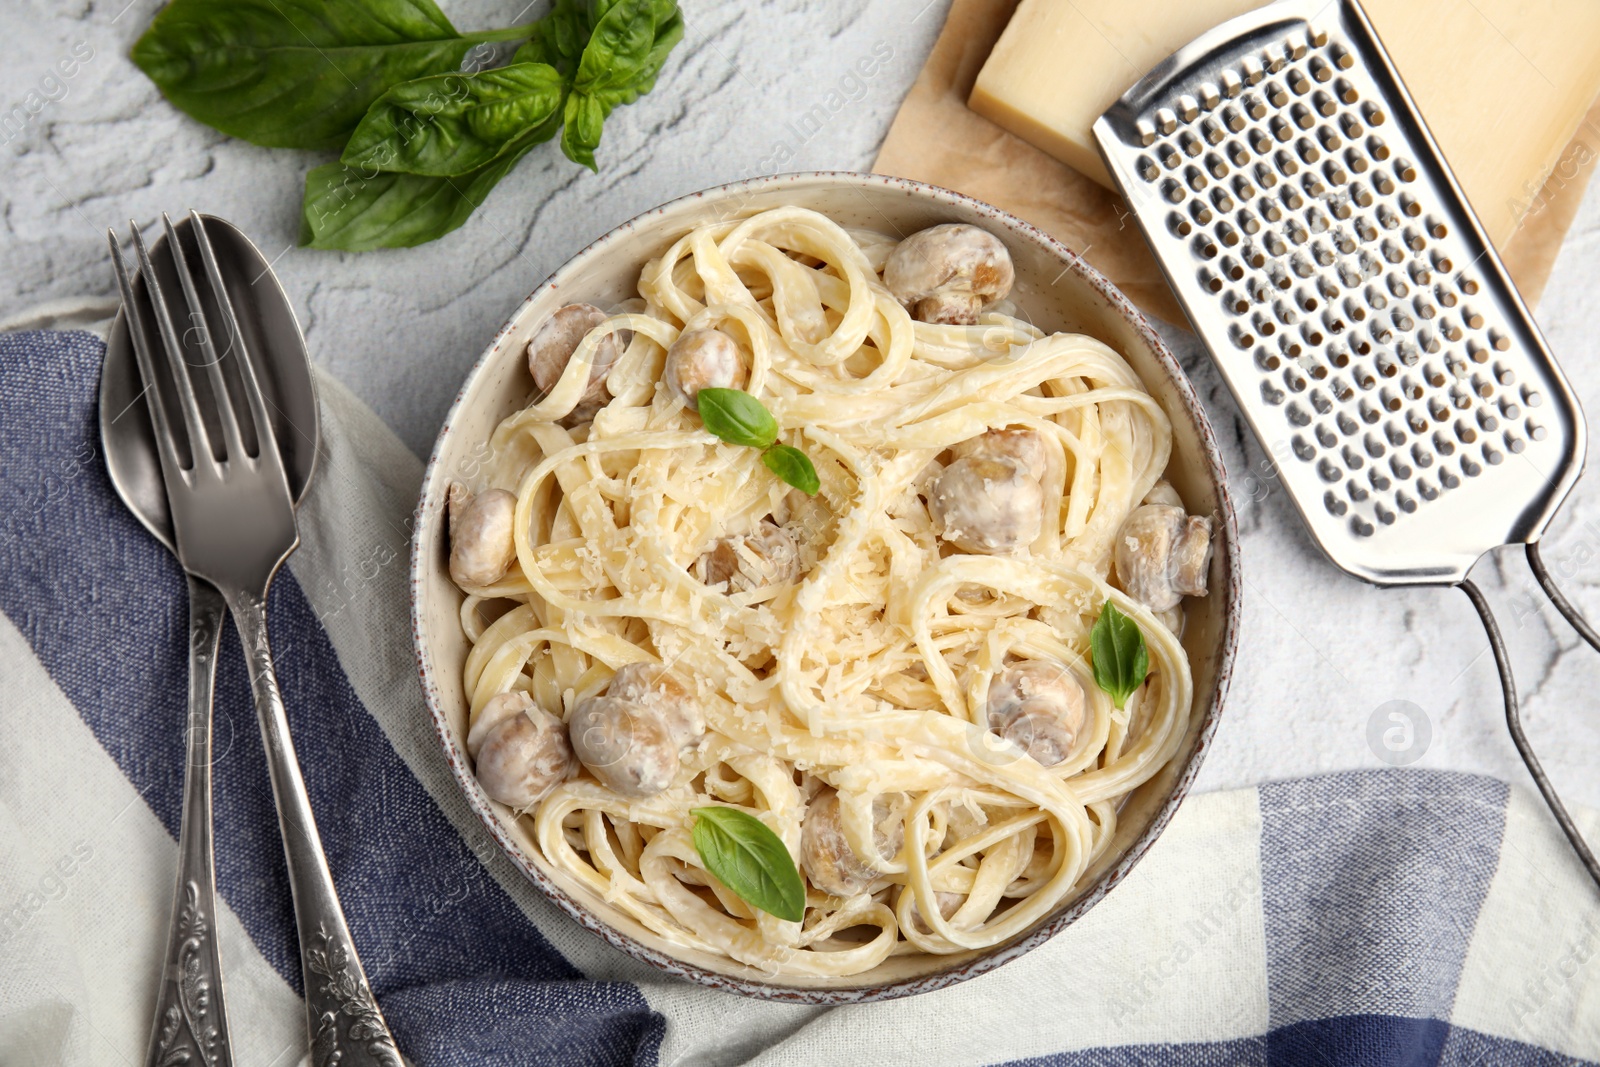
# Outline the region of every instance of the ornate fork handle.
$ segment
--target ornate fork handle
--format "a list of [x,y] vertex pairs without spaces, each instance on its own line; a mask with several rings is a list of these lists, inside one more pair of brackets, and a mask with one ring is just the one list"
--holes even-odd
[[190,627],[189,640],[189,681],[184,789],[180,831],[178,876],[147,1064],[156,1067],[196,1063],[205,1067],[228,1067],[232,1064],[216,930],[216,904],[211,791],[212,720],[215,668],[225,610],[224,598],[209,584],[192,576],[188,578]]
[[229,591],[225,594],[243,643],[278,812],[299,935],[313,1064],[318,1065],[406,1067],[382,1014],[376,1004],[355,951],[321,843],[295,753],[271,657],[263,599],[254,593]]

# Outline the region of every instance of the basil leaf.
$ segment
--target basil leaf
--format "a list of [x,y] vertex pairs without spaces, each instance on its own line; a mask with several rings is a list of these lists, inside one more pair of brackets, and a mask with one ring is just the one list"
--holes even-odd
[[431,0],[171,0],[132,48],[131,58],[173,104],[196,119],[223,132],[259,145],[306,148],[338,148],[372,105],[390,86],[426,75],[455,70],[479,35],[461,36]]
[[751,905],[787,921],[803,921],[805,908],[805,887],[789,851],[775,833],[753,815],[734,807],[713,806],[693,809],[692,842],[706,869],[736,895]]
[[317,248],[359,251],[388,247],[409,247],[438,238],[460,226],[529,149],[555,135],[558,120],[552,119],[513,142],[503,153],[488,164],[461,176],[436,176],[356,170],[336,161],[308,172],[302,212],[301,244]]
[[584,48],[573,85],[576,91],[599,95],[631,83],[641,69],[655,42],[656,0],[617,0],[599,17]]
[[785,482],[809,495],[814,495],[821,489],[818,475],[810,459],[800,450],[787,445],[775,444],[762,453],[762,463]]
[[764,449],[774,443],[779,427],[774,417],[758,399],[743,390],[720,388],[703,388],[695,395],[702,420],[707,430],[719,438],[730,443]]
[[339,161],[353,168],[442,176],[464,175],[491,162],[508,149],[517,138],[544,123],[560,111],[564,91],[561,76],[553,67],[538,63],[519,63],[474,74],[453,73],[417,79],[391,88],[374,103],[353,134]]
[[586,6],[573,0],[556,0],[552,10],[534,26],[531,37],[513,56],[513,62],[542,62],[554,67],[570,80],[575,75],[579,61],[588,39],[590,29]]
[[594,171],[598,170],[594,153],[600,142],[604,121],[610,110],[598,97],[575,92],[567,97],[564,112],[564,124],[560,143],[563,153],[570,159]]
[[1148,652],[1142,631],[1134,621],[1122,613],[1108,599],[1090,634],[1094,681],[1103,690],[1110,694],[1117,708],[1123,708],[1128,697],[1142,685],[1149,670]]

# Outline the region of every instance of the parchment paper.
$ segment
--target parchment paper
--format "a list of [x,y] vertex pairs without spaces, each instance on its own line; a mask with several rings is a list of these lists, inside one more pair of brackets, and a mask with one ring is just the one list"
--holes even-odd
[[[1043,229],[1079,253],[1148,314],[1184,326],[1185,320],[1121,198],[967,108],[966,101],[982,66],[1016,6],[1016,0],[953,0],[944,28],[926,64],[899,111],[874,165],[874,171],[931,182],[992,203]],[[1500,254],[1529,306],[1537,303],[1600,152],[1600,104],[1598,100],[1551,174],[1529,214]]]

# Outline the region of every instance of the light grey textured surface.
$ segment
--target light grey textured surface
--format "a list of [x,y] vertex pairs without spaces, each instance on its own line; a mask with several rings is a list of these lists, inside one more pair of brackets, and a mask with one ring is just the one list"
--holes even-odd
[[[256,147],[226,139],[176,113],[125,57],[156,8],[152,0],[57,4],[48,0],[1,0],[0,113],[41,104],[1,150],[0,319],[45,301],[111,293],[104,228],[192,207],[226,216],[256,238],[296,303],[314,357],[351,387],[417,452],[424,455],[462,376],[506,315],[555,265],[613,225],[668,198],[721,182],[779,169],[865,168],[940,27],[945,0],[686,2],[688,33],[651,96],[614,114],[601,147],[599,176],[573,166],[549,145],[524,160],[461,231],[420,249],[355,255],[294,248],[302,174],[326,156]],[[1185,335],[1173,334],[1224,442],[1240,513],[1246,595],[1243,640],[1228,711],[1200,782],[1212,789],[1325,770],[1380,765],[1368,738],[1369,717],[1391,700],[1411,701],[1427,716],[1432,738],[1418,765],[1488,772],[1525,788],[1528,782],[1505,733],[1493,663],[1466,597],[1450,589],[1377,590],[1340,575],[1317,554],[1215,375]],[[1600,658],[1588,653],[1538,596],[1518,551],[1479,567],[1508,630],[1526,698],[1525,719],[1554,779],[1572,800],[1600,806]],[[1593,324],[1600,309],[1600,192],[1590,191],[1537,315],[1590,412],[1600,411],[1600,346]],[[1600,616],[1600,482],[1582,483],[1551,531],[1546,557],[1577,601]],[[463,30],[513,24],[517,5],[459,0],[444,5]],[[74,55],[94,50],[70,80],[46,81],[54,63]],[[854,65],[878,51],[880,70],[869,79],[852,81]],[[1381,717],[1378,735],[1399,725]]]

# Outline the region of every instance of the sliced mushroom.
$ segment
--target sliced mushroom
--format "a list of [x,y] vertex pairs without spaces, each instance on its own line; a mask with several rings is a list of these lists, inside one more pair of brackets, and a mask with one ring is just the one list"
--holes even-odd
[[941,224],[918,232],[902,240],[890,255],[884,267],[883,281],[893,294],[919,321],[944,324],[975,324],[982,310],[1010,293],[1014,280],[1014,268],[1005,244],[982,228],[964,224]]
[[1064,761],[1072,751],[1086,718],[1086,695],[1083,685],[1069,668],[1054,659],[1022,660],[1007,667],[991,681],[987,699],[987,712],[990,729],[1011,741],[1043,766],[1054,766]]
[[1036,431],[1026,428],[1013,429],[992,429],[979,436],[957,444],[952,451],[957,458],[979,455],[1012,459],[1021,465],[1031,478],[1042,479],[1045,472],[1046,453],[1043,439]]
[[1206,579],[1211,550],[1211,520],[1207,517],[1187,515],[1182,507],[1166,504],[1147,504],[1133,510],[1117,534],[1113,554],[1116,576],[1123,590],[1156,613],[1166,612],[1177,607],[1184,596],[1203,596],[1207,594]]
[[684,330],[667,350],[663,379],[672,395],[690,407],[698,410],[697,394],[704,388],[735,388],[744,381],[744,369],[737,343],[727,334],[718,329]]
[[953,461],[935,480],[927,503],[938,533],[947,541],[970,553],[1006,554],[1028,546],[1040,535],[1043,519],[1043,492],[1039,480],[1030,476],[1026,468],[1016,460],[1004,456],[972,455]]
[[792,533],[768,520],[764,520],[749,534],[720,538],[694,562],[692,574],[706,586],[725,586],[730,594],[795,580],[799,573],[800,565],[798,547]]
[[468,737],[468,747],[475,760],[475,774],[490,798],[521,812],[533,807],[574,770],[573,753],[562,720],[539,707],[529,693],[518,691],[496,695],[485,706]]
[[674,742],[680,748],[697,743],[706,733],[706,721],[703,708],[680,677],[662,665],[648,662],[635,662],[623,666],[614,675],[607,690],[607,695],[639,705],[647,711],[658,712],[664,719]]
[[[835,896],[850,896],[862,891],[878,877],[878,872],[851,849],[843,830],[838,795],[833,789],[822,789],[808,804],[802,828],[802,864],[812,887]],[[893,858],[900,850],[903,842],[904,822],[887,797],[879,795],[873,802],[874,842],[882,859]]]
[[447,503],[450,540],[449,572],[459,586],[491,586],[505,575],[515,557],[513,530],[516,496],[504,490],[492,489],[474,495],[459,481],[450,485]]
[[[528,344],[527,351],[530,371],[537,386],[545,395],[554,389],[575,352],[588,333],[605,322],[608,317],[604,311],[590,304],[578,303],[561,307],[541,324]],[[561,425],[570,427],[592,420],[595,413],[610,400],[604,382],[612,366],[622,353],[631,337],[628,331],[619,331],[602,338],[593,351],[586,388],[574,410],[561,420]]]

